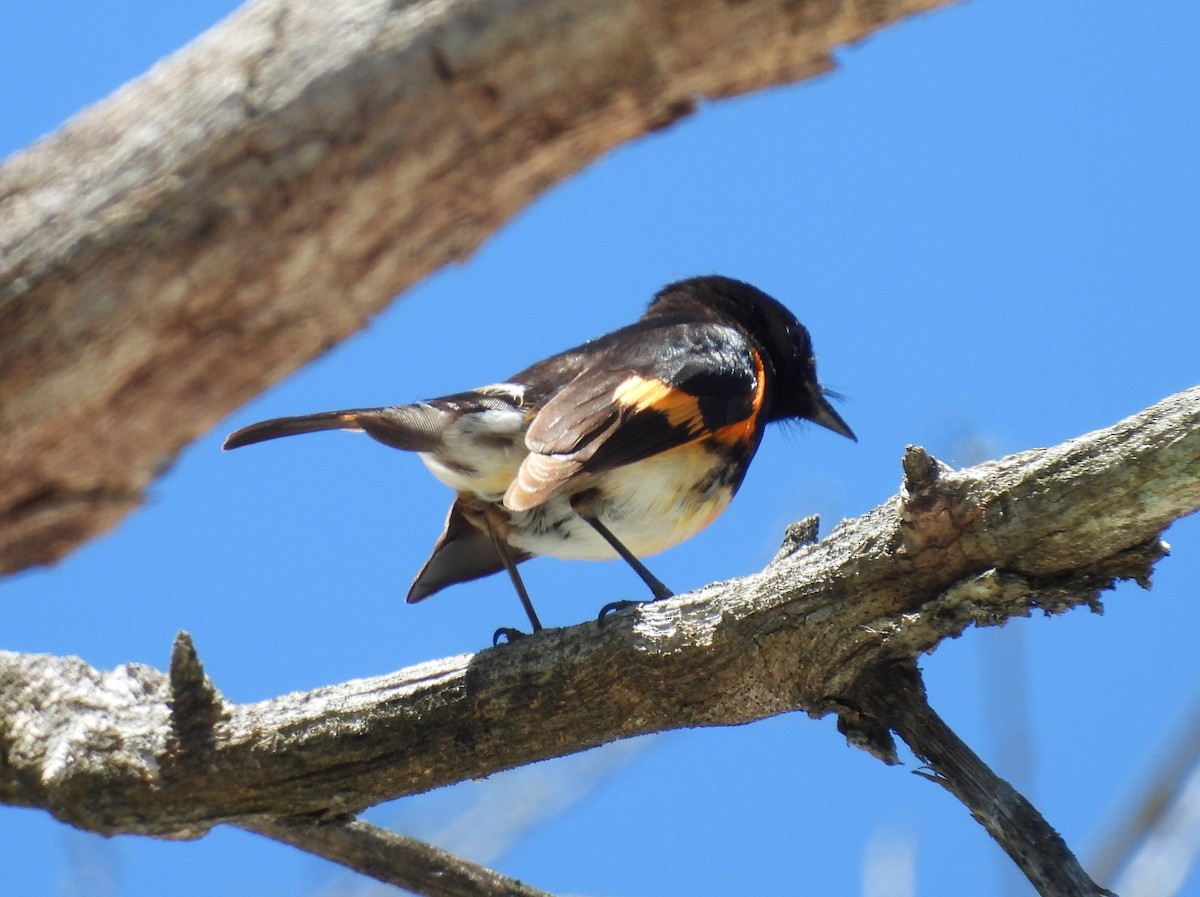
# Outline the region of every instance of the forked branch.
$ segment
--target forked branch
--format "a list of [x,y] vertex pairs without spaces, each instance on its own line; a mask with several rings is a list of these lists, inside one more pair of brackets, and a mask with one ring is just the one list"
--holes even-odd
[[[617,614],[601,626],[592,621],[480,652],[421,664],[396,673],[245,705],[228,705],[205,679],[185,639],[177,647],[169,675],[135,664],[102,673],[75,659],[0,652],[0,801],[43,808],[80,828],[191,837],[222,821],[254,828],[264,817],[340,823],[375,803],[639,734],[681,727],[738,724],[793,710],[839,714],[850,739],[885,759],[892,759],[890,730],[902,735],[1026,869],[1054,867],[1054,855],[1012,828],[1014,813],[987,814],[975,801],[1000,795],[998,780],[960,781],[963,755],[925,702],[914,676],[916,658],[969,626],[1001,624],[1010,617],[1096,605],[1101,591],[1126,578],[1148,586],[1153,565],[1166,551],[1159,534],[1173,521],[1200,508],[1200,390],[1197,386],[1107,429],[960,471],[950,471],[918,448],[908,450],[903,491],[862,517],[840,523],[824,541],[807,545],[803,526],[791,532],[784,550],[762,573]],[[1052,876],[1042,894],[1100,894],[1102,890],[1072,890]]]

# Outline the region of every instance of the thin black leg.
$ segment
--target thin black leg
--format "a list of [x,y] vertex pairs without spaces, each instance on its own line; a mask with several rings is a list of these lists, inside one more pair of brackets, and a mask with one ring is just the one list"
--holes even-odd
[[[484,518],[490,538],[508,574],[531,624],[532,631],[536,633],[543,628],[534,609],[523,581],[509,553],[507,544],[501,537],[489,514],[485,514]],[[500,635],[505,635],[510,642],[514,637],[521,635],[518,630],[502,627],[494,635],[493,642],[497,643]]]
[[574,505],[574,510],[627,562],[649,587],[656,600],[672,597],[674,593],[652,574],[644,564],[592,513],[585,500]]

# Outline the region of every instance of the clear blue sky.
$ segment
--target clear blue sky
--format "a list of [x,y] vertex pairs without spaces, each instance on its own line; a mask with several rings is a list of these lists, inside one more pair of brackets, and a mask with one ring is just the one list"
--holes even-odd
[[[255,419],[331,408],[402,402],[493,381],[548,353],[632,320],[657,286],[684,275],[719,272],[749,280],[788,303],[812,330],[825,381],[848,397],[840,409],[861,438],[857,446],[816,428],[771,432],[734,506],[704,534],[654,560],[653,570],[677,591],[754,571],[770,560],[788,520],[819,512],[826,533],[839,518],[862,513],[896,493],[904,445],[917,442],[954,464],[1057,442],[1113,422],[1200,380],[1200,55],[1200,6],[1189,0],[1142,5],[977,0],[905,23],[839,54],[840,70],[815,82],[707,106],[678,126],[615,152],[528,207],[465,264],[433,275],[352,339],[253,402],[183,453],[135,516],[59,564],[0,583],[0,648],[79,655],[102,669],[131,660],[164,667],[175,631],[190,630],[214,682],[234,701],[258,700],[485,646],[494,627],[523,621],[508,584],[499,577],[456,588],[414,608],[401,599],[437,534],[450,495],[414,460],[365,440],[334,433],[221,454],[223,434]],[[1008,861],[959,805],[934,785],[845,746],[832,721],[790,716],[742,728],[677,732],[374,809],[371,819],[437,841],[557,893],[599,895],[860,894],[865,857],[912,847],[920,896],[1009,894]],[[1196,631],[1200,520],[1176,524],[1151,593],[1128,586],[1106,596],[1103,617],[1083,611],[964,634],[924,661],[934,707],[1003,774],[1012,776],[1085,858],[1200,692]],[[191,844],[82,835],[35,811],[0,808],[0,894],[107,897],[370,894],[370,883],[281,845],[228,829]],[[232,2],[4,3],[0,17],[0,156],[19,149],[218,21]],[[529,587],[548,626],[588,620],[603,603],[641,589],[623,566],[538,560],[526,565]],[[532,324],[519,339],[496,339],[515,317]],[[1013,747],[1026,738],[1033,767]],[[1195,874],[1182,892],[1200,896]]]

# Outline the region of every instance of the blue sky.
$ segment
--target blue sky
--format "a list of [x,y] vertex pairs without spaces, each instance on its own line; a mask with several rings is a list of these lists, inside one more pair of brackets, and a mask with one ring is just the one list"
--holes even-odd
[[[709,531],[655,559],[651,569],[677,592],[760,569],[772,556],[788,521],[819,512],[824,532],[895,494],[904,445],[917,442],[954,465],[1052,443],[1104,426],[1200,380],[1200,117],[1197,113],[1199,6],[1180,0],[1145,5],[974,1],[910,21],[839,53],[840,70],[814,82],[708,105],[679,125],[614,152],[528,207],[466,262],[430,276],[359,334],[243,408],[181,455],[134,517],[55,566],[4,580],[0,648],[79,655],[102,669],[132,660],[164,667],[175,631],[189,630],[214,681],[232,701],[253,701],[483,647],[496,626],[522,623],[520,608],[501,577],[459,587],[413,607],[402,596],[437,535],[450,495],[414,459],[338,433],[220,453],[224,433],[261,417],[412,400],[494,381],[549,353],[633,320],[656,288],[681,276],[718,272],[749,280],[787,303],[812,330],[825,382],[847,396],[840,410],[861,439],[857,446],[815,427],[769,432],[741,494]],[[867,856],[910,851],[919,895],[1017,894],[1006,859],[960,806],[934,785],[846,746],[831,721],[788,716],[741,728],[668,733],[373,809],[371,819],[437,841],[555,893],[599,895],[860,894]],[[1103,617],[1083,611],[966,633],[923,661],[934,707],[1002,774],[1013,777],[1085,860],[1200,696],[1200,653],[1195,649],[1200,522],[1177,523],[1150,593],[1129,585],[1107,595]],[[291,849],[230,829],[189,844],[78,834],[37,811],[0,808],[0,893],[30,895],[362,895],[372,884]],[[0,25],[0,156],[18,150],[218,21],[234,4],[116,2],[4,4]],[[570,625],[642,587],[622,565],[534,560],[523,569],[544,623]],[[1195,874],[1180,893],[1200,896]]]

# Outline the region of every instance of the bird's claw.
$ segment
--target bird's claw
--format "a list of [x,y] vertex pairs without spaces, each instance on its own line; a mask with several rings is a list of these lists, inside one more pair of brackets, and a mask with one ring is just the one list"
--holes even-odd
[[627,599],[608,603],[601,608],[597,617],[597,623],[603,625],[606,619],[609,615],[632,607],[641,605],[649,602],[645,601],[631,600]]
[[498,646],[503,638],[507,644],[511,644],[517,640],[527,637],[527,634],[518,629],[507,627],[499,627],[493,635],[493,647]]

